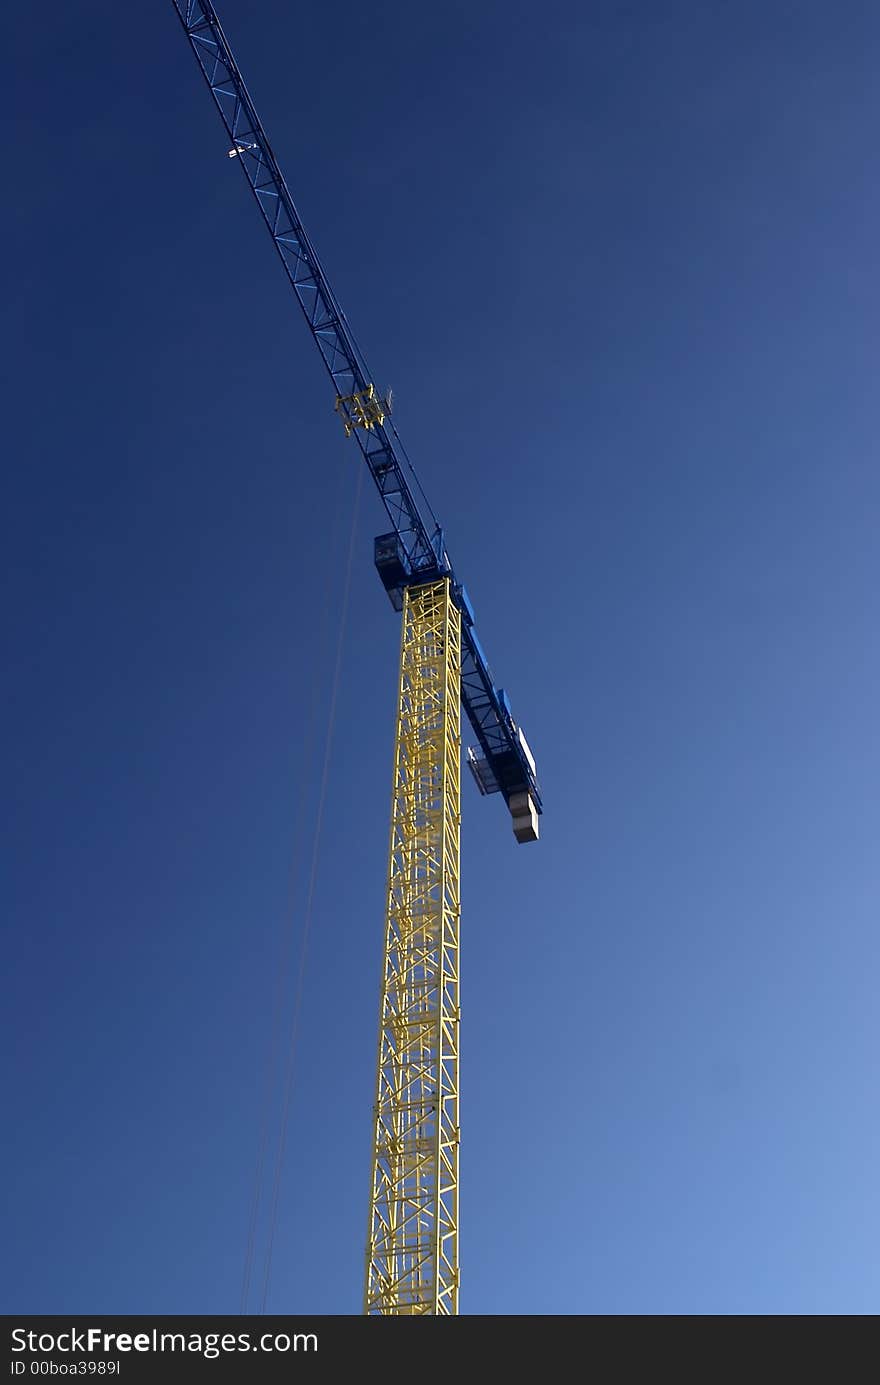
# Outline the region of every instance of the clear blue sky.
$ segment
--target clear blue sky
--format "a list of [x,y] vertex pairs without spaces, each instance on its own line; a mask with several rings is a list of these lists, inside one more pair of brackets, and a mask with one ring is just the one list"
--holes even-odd
[[[516,848],[502,806],[464,785],[462,1308],[466,1313],[876,1312],[878,1295],[878,650],[878,10],[872,3],[627,3],[303,5],[225,0],[219,12],[300,208],[380,384],[394,385],[398,420],[474,600],[484,645],[536,752],[547,803],[540,846]],[[313,808],[319,770],[310,707],[329,687],[357,453],[342,437],[319,361],[248,196],[171,5],[56,4],[8,16],[14,94],[6,134],[5,591],[5,1083],[3,1308],[9,1312],[237,1312],[289,874],[301,788]],[[360,1311],[398,625],[371,566],[372,536],[385,525],[377,497],[364,488],[269,1294],[270,1311]],[[267,1219],[261,1216],[254,1275],[261,1281]]]

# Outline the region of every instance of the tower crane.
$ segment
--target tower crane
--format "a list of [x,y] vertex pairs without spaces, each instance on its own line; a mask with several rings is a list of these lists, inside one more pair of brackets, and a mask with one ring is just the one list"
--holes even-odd
[[374,540],[374,563],[392,605],[402,618],[392,798],[363,1312],[372,1315],[456,1314],[459,1300],[459,1152],[460,707],[464,710],[476,741],[465,757],[481,795],[500,795],[510,812],[514,836],[519,843],[537,840],[542,805],[534,758],[505,691],[496,685],[475,627],[473,607],[390,416],[391,397],[379,393],[305,229],[214,10],[208,0],[171,0],[226,130],[228,156],[241,168],[333,384],[336,410],[346,435],[355,439],[384,506],[390,529]]

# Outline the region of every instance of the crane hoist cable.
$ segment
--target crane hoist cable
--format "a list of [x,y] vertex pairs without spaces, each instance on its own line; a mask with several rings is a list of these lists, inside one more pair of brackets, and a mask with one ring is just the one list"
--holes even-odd
[[[269,1044],[254,1183],[249,1214],[239,1313],[247,1314],[256,1249],[265,1170],[275,1109],[276,1078],[290,960],[296,923],[300,920],[302,927],[295,996],[301,976],[304,981],[306,932],[310,927],[310,910],[307,905],[305,915],[297,906],[297,893],[304,842],[313,837],[313,864],[321,837],[316,812],[312,816],[311,828],[307,827],[307,808],[314,799],[311,783],[311,769],[314,750],[320,752],[319,764],[328,764],[336,713],[326,717],[322,745],[319,726],[321,706],[326,703],[326,688],[320,658],[315,660],[302,752],[303,761],[298,779],[287,887],[272,997]],[[346,470],[340,466],[333,510],[340,524],[330,549],[347,546],[344,589],[338,595],[335,642],[328,649],[335,670],[340,669],[350,585],[350,576],[360,508],[363,472],[358,470],[347,538],[342,531]],[[319,624],[320,630],[331,630],[335,570],[332,564],[327,570]],[[296,1014],[288,1026],[287,1068],[292,1072]],[[289,1106],[286,1081],[279,1103],[278,1123],[283,1132],[286,1127],[285,1112]],[[338,692],[338,671],[331,675],[331,712]],[[264,1269],[263,1286],[268,1285],[268,1270]],[[280,1161],[276,1160],[276,1178],[280,1170]],[[269,1235],[274,1238],[274,1219]],[[277,1192],[272,1203],[277,1205]]]
[[273,1181],[267,1245],[261,1301],[261,1314],[266,1312],[277,1221],[281,1181],[289,1122],[307,957],[311,931],[332,749],[338,703],[357,529],[363,482],[363,470],[358,470],[350,536],[346,563],[333,673],[329,701],[307,889],[304,909],[300,951],[289,1036],[283,1092],[282,1114]]

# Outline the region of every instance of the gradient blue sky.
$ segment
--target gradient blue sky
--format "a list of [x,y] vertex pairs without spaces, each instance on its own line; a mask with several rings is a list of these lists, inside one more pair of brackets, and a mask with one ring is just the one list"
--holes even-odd
[[[462,1308],[465,1313],[875,1312],[878,1294],[878,841],[877,464],[879,13],[872,3],[578,3],[312,6],[224,0],[220,15],[299,206],[379,382],[395,386],[398,421],[473,597],[483,642],[537,753],[546,802],[541,846],[516,849],[502,807],[464,784]],[[300,794],[313,809],[319,768],[311,706],[327,699],[357,458],[334,419],[330,390],[170,5],[55,4],[10,13],[14,123],[7,130],[5,421],[5,1087],[3,1309],[8,1312],[237,1312],[289,879]],[[364,488],[268,1301],[270,1312],[360,1311],[398,625],[370,564],[382,509]],[[263,1210],[253,1274],[261,1285],[268,1223]]]

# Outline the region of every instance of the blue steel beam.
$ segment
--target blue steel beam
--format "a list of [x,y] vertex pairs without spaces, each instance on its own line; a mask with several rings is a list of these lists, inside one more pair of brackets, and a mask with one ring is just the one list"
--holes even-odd
[[[206,0],[171,0],[224,124],[229,143],[228,152],[240,164],[339,399],[367,392],[373,380],[307,234],[212,5]],[[377,420],[371,427],[353,430],[397,538],[402,584],[414,584],[445,576],[451,577],[453,597],[463,614],[462,704],[477,739],[485,765],[479,781],[484,792],[501,792],[506,799],[517,792],[529,791],[540,813],[541,799],[535,773],[523,748],[505,696],[496,686],[473,626],[473,616],[465,592],[455,575],[438,526],[428,527],[413,487],[417,487],[429,514],[433,515],[394,426]]]

